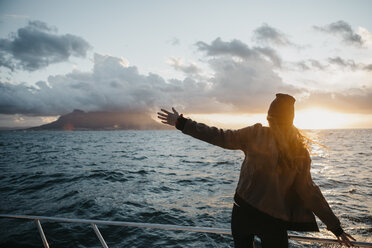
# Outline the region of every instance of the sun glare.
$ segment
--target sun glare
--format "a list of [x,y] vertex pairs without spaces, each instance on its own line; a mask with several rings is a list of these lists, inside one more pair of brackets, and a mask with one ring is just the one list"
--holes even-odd
[[316,108],[311,108],[313,109],[308,109],[300,111],[296,111],[296,114],[294,122],[295,126],[301,129],[330,129],[345,128],[349,127],[352,123],[354,118],[353,118],[347,114],[339,113],[330,111],[326,109]]
[[[353,128],[357,122],[361,120],[361,116],[356,114],[350,114],[335,112],[326,109],[318,108],[312,108],[310,109],[300,110],[296,111],[294,123],[295,126],[301,129],[330,129],[349,128]],[[190,116],[191,118],[207,124],[214,125],[221,128],[230,128],[234,129],[243,127],[257,123],[261,123],[264,125],[268,125],[266,118],[266,114],[195,114]]]

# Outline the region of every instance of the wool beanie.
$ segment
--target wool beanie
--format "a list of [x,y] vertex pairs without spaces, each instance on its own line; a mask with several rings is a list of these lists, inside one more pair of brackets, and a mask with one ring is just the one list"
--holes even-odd
[[293,124],[294,116],[294,108],[295,98],[287,94],[278,93],[275,98],[270,105],[268,112],[268,117],[266,118],[273,120],[279,124]]

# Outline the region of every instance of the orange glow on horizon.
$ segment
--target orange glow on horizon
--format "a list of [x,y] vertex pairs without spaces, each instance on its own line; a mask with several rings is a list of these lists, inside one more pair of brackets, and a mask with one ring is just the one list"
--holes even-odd
[[[372,128],[372,115],[352,114],[335,112],[327,109],[317,108],[309,108],[311,109],[297,110],[295,116],[294,125],[300,129],[331,129],[354,128]],[[185,114],[185,117],[189,117],[194,120],[210,125],[226,129],[235,129],[240,128],[258,123],[260,123],[266,126],[268,125],[266,118],[267,114],[265,113],[258,113],[254,114]]]
[[301,129],[332,129],[347,128],[353,125],[356,120],[355,115],[353,118],[352,114],[347,114],[335,112],[326,109],[318,108],[312,108],[310,109],[302,110],[296,112],[294,123],[295,126]]

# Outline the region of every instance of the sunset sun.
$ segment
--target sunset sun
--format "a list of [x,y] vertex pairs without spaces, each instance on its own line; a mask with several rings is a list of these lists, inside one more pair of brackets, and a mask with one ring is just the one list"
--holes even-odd
[[294,122],[295,126],[301,129],[325,129],[342,128],[353,122],[352,117],[346,114],[331,111],[326,109],[320,108],[312,108],[296,112],[296,116]]

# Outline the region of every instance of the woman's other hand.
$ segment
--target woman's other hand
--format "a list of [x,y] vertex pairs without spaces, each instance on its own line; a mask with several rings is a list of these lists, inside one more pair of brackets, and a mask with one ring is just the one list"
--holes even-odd
[[162,112],[158,112],[158,118],[163,121],[161,121],[162,123],[167,124],[173,126],[175,126],[178,118],[179,118],[179,114],[172,106],[172,109],[173,113],[170,112],[164,109],[161,109]]
[[356,239],[355,239],[350,235],[344,232],[345,233],[343,233],[339,236],[337,236],[338,242],[342,245],[346,245],[348,247],[355,246],[351,243],[350,239],[354,241],[356,241]]

